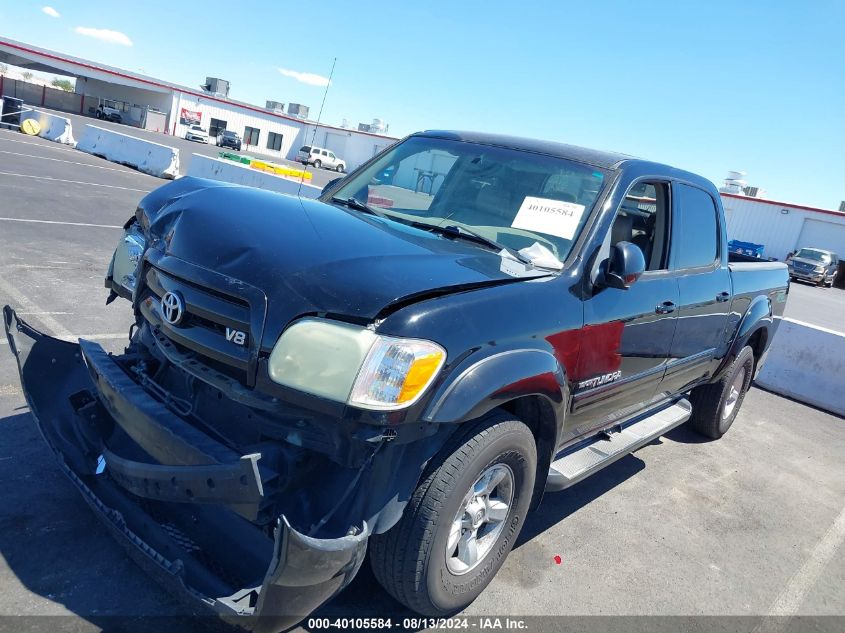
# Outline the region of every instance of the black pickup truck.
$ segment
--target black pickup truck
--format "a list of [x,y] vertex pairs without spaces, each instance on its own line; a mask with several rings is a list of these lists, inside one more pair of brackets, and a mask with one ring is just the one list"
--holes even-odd
[[105,280],[111,296],[131,300],[135,316],[125,353],[113,356],[91,341],[63,342],[40,333],[5,307],[5,327],[33,416],[64,470],[89,504],[140,564],[176,593],[255,630],[277,630],[296,623],[351,582],[368,550],[376,578],[394,598],[423,615],[454,614],[478,596],[504,562],[526,518],[547,491],[560,491],[685,422],[709,438],[720,438],[731,426],[774,335],[790,284],[784,263],[731,263],[719,195],[709,181],[682,170],[630,157],[546,142],[470,133],[428,132],[408,136],[311,200],[185,177],[147,194],[126,226]]

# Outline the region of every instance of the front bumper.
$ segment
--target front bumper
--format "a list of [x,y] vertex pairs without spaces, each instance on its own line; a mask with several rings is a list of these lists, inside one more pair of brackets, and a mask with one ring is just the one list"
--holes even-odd
[[824,272],[806,271],[798,271],[794,269],[790,268],[789,271],[789,275],[793,278],[809,281],[818,282],[826,278],[825,274]]
[[[284,514],[273,524],[272,535],[245,519],[261,510],[262,486],[268,474],[261,471],[258,455],[231,455],[231,450],[180,426],[179,420],[154,399],[131,392],[140,389],[100,347],[90,342],[69,343],[46,336],[19,319],[8,305],[3,310],[5,332],[18,364],[23,389],[37,426],[65,472],[87,502],[133,559],[176,596],[254,631],[277,631],[292,626],[346,586],[357,573],[365,554],[369,531],[367,523],[337,539],[312,538],[293,529]],[[118,435],[138,449],[127,455],[118,455]]]

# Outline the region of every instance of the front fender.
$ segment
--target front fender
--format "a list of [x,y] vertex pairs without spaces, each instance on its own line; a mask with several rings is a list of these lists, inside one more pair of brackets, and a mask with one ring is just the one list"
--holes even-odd
[[565,410],[568,394],[565,372],[555,356],[546,351],[537,349],[503,351],[478,360],[458,372],[454,379],[441,386],[423,415],[426,421],[438,423],[452,423],[475,419],[495,408],[519,397],[535,395],[545,397],[555,409],[557,420],[561,420]]

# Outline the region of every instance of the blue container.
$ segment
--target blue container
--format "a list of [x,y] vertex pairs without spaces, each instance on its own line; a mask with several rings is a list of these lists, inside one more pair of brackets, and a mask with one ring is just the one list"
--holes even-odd
[[735,240],[729,240],[728,245],[729,251],[753,257],[762,258],[765,246],[765,245]]

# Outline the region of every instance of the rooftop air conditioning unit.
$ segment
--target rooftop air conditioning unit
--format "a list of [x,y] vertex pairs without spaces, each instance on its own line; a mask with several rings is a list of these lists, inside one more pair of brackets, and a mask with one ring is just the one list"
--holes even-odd
[[210,77],[206,77],[206,83],[200,86],[203,90],[217,96],[228,97],[229,93],[229,84],[228,80]]
[[288,114],[299,118],[306,119],[308,118],[309,111],[308,107],[300,104],[292,103],[288,103]]

